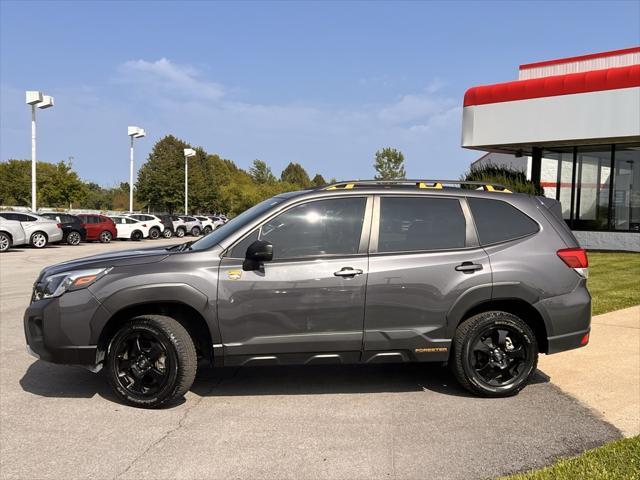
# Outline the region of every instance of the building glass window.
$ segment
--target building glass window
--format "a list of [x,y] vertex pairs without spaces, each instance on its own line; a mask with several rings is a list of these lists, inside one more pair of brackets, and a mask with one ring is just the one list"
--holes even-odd
[[567,220],[571,218],[571,201],[573,170],[573,148],[558,148],[551,150],[544,150],[542,154],[541,177],[541,182],[544,189],[545,196],[556,199],[561,202],[563,217]]
[[626,146],[618,145],[615,150],[613,194],[612,201],[612,218],[611,225],[614,230],[625,230],[640,231],[640,145]]
[[608,216],[609,204],[609,193],[611,177],[611,164],[612,148],[600,146],[596,147],[577,147],[577,182],[576,209],[574,227],[581,230],[604,230],[608,229],[609,220]]

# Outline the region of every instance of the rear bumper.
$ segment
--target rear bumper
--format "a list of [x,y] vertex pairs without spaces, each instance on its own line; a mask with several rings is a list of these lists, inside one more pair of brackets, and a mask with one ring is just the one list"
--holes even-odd
[[548,337],[548,354],[558,353],[564,351],[578,348],[586,346],[588,344],[590,329],[578,332],[573,332],[566,334],[553,337]]

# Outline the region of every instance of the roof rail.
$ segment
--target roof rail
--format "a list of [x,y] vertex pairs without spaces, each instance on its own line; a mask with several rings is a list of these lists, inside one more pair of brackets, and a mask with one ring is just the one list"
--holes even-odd
[[442,189],[451,185],[455,185],[459,188],[464,185],[476,186],[485,191],[507,193],[513,193],[501,184],[487,182],[456,180],[411,179],[399,179],[397,180],[353,180],[338,182],[319,187],[319,190],[345,190],[357,188],[386,187],[400,186],[407,187],[414,187],[420,189]]

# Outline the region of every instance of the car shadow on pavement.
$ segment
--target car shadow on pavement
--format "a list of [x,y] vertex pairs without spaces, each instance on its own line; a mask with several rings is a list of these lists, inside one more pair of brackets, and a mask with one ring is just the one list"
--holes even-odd
[[[277,395],[382,393],[430,391],[458,397],[468,397],[473,396],[459,386],[449,369],[438,364],[381,364],[373,365],[289,366],[214,368],[203,366],[199,368],[197,377],[191,390],[197,395],[211,397]],[[39,396],[58,398],[91,398],[97,394],[108,400],[117,401],[103,374],[95,374],[80,367],[64,366],[37,361],[30,365],[20,382],[22,390]],[[538,370],[530,383],[547,383],[550,378]]]

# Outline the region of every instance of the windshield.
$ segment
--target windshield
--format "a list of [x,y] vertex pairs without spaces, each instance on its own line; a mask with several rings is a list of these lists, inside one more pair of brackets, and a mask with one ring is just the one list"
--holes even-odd
[[267,211],[274,206],[284,201],[286,197],[278,196],[266,200],[256,205],[245,211],[228,222],[207,235],[196,241],[191,244],[189,250],[194,250],[199,251],[208,249],[219,243],[228,236],[239,230]]

